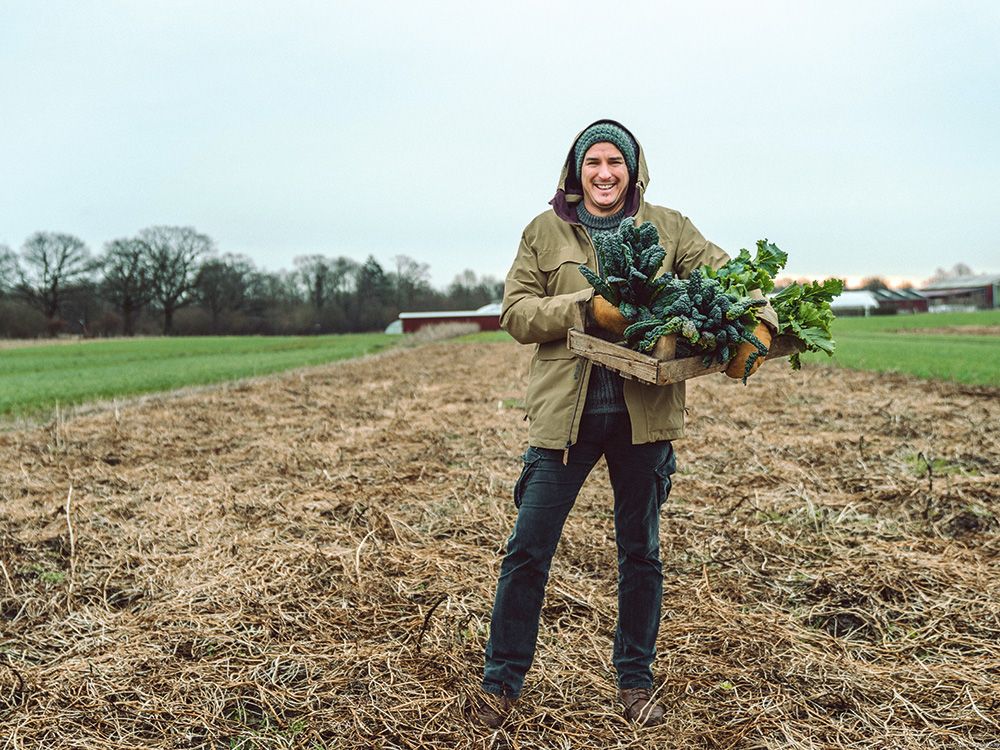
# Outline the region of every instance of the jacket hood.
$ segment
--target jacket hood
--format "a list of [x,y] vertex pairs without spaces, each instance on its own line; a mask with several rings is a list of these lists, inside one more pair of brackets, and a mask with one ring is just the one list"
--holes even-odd
[[635,142],[637,150],[637,174],[631,178],[625,205],[625,216],[634,216],[642,205],[644,192],[649,183],[649,176],[642,146],[629,129],[617,121],[609,119],[600,119],[580,130],[574,137],[563,165],[555,195],[549,202],[557,216],[570,223],[579,223],[576,214],[576,206],[583,198],[582,186],[575,173],[574,146],[585,130],[599,123],[610,123],[624,129]]

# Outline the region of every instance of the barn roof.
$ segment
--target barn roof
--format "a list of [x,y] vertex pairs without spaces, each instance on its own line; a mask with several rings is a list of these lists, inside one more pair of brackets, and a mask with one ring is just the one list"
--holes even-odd
[[438,311],[416,312],[403,312],[399,314],[399,319],[420,319],[443,318],[495,317],[499,316],[499,312],[474,310],[467,310],[463,311]]
[[873,292],[865,290],[851,290],[843,292],[831,301],[831,307],[833,310],[847,308],[877,308],[879,305],[879,300]]
[[938,290],[965,289],[994,286],[1000,284],[1000,274],[982,274],[978,275],[941,279],[929,283],[922,287],[921,291]]
[[924,295],[909,289],[891,290],[893,289],[882,289],[874,292],[877,298],[882,300],[894,302],[905,301],[921,300],[925,299]]
[[475,310],[443,311],[407,312],[401,312],[398,319],[450,318],[485,317],[492,317],[499,316],[502,311],[502,306],[500,302],[492,302],[482,306]]

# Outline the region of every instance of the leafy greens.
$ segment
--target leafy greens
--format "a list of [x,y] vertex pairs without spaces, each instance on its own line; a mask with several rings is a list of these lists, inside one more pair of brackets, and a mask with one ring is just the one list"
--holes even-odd
[[[770,297],[770,302],[779,319],[778,335],[793,335],[803,342],[807,351],[821,351],[832,357],[836,346],[831,333],[831,325],[835,317],[830,306],[831,301],[843,291],[844,282],[838,278],[806,284],[792,283]],[[766,239],[757,240],[757,254],[752,259],[747,249],[741,249],[738,255],[718,269],[702,268],[705,275],[719,280],[727,291],[747,296],[752,289],[759,289],[764,295],[774,290],[774,279],[787,262],[788,254]],[[799,369],[801,365],[799,354],[795,352],[790,359],[793,369]]]

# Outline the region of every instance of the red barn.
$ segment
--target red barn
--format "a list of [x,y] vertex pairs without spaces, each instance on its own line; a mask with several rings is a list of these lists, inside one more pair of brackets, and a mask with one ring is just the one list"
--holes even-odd
[[911,313],[928,312],[928,299],[918,292],[908,289],[897,290],[881,289],[874,292],[879,302],[879,312]]
[[499,320],[501,307],[500,303],[493,303],[472,311],[403,312],[399,316],[403,333],[413,333],[424,327],[449,323],[470,323],[478,325],[481,331],[493,331],[500,330]]

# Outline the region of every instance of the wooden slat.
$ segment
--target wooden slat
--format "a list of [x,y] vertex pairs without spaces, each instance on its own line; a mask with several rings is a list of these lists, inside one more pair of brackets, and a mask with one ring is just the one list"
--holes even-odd
[[788,335],[785,335],[776,337],[772,342],[766,359],[778,358],[788,356],[795,353],[802,353],[805,349],[805,345],[803,341],[794,336]]
[[[725,370],[727,364],[718,364],[704,367],[699,356],[676,359],[659,359],[589,335],[572,328],[568,333],[567,344],[569,349],[583,357],[621,373],[625,377],[652,384],[665,385]],[[766,359],[772,359],[788,356],[804,349],[803,342],[792,336],[780,336],[773,340]]]
[[660,361],[650,356],[586,334],[575,329],[570,329],[567,341],[568,348],[586,358],[617,371],[623,374],[648,383],[656,382]]

